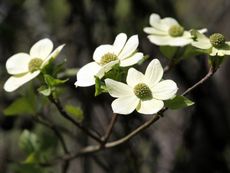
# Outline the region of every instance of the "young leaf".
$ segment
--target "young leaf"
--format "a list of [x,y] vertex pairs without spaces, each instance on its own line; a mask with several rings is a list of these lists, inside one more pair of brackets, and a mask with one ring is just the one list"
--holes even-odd
[[78,107],[71,105],[66,105],[65,108],[66,111],[71,115],[77,118],[79,120],[77,121],[82,121],[84,117],[83,115],[83,111]]
[[96,76],[95,77],[95,96],[97,96],[104,92],[108,92],[106,90],[105,84],[101,81],[101,79]]
[[27,130],[24,130],[21,135],[19,139],[19,147],[24,151],[29,154],[33,153],[37,151],[39,151],[41,144],[36,134],[33,133]]
[[51,76],[47,74],[45,74],[44,77],[46,83],[49,87],[53,87],[64,83],[67,81],[68,81],[68,79],[62,80],[54,78]]
[[31,102],[27,99],[29,98],[24,97],[20,97],[22,98],[19,98],[9,105],[3,112],[6,116],[16,115],[29,114],[33,114],[35,113],[35,109],[34,108],[32,104],[31,106]]
[[42,86],[39,88],[38,87],[38,92],[45,96],[49,96],[51,93],[51,88],[44,85]]
[[172,99],[164,101],[165,106],[171,109],[180,109],[186,107],[191,106],[195,103],[194,102],[183,96],[177,96]]
[[173,58],[173,57],[175,54],[178,48],[176,47],[165,46],[161,46],[160,49],[161,53],[166,57],[169,59]]

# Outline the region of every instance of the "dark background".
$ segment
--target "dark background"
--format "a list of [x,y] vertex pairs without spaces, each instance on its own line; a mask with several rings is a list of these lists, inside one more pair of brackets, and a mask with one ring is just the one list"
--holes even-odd
[[[8,117],[3,116],[3,110],[18,96],[17,92],[8,94],[1,88],[8,77],[5,67],[6,60],[12,55],[20,51],[28,52],[31,45],[40,39],[47,37],[54,41],[55,46],[65,43],[65,47],[57,61],[67,58],[66,68],[79,68],[92,60],[92,55],[96,47],[101,44],[112,43],[116,35],[121,32],[125,32],[129,36],[138,34],[140,42],[139,50],[150,56],[149,62],[152,58],[158,58],[165,66],[168,61],[159,53],[158,48],[148,41],[142,27],[148,26],[149,15],[154,12],[159,14],[163,17],[170,16],[176,18],[186,29],[195,28],[208,28],[208,34],[215,32],[223,33],[230,41],[230,25],[229,21],[230,13],[230,0],[120,0],[1,0],[0,6],[0,109],[0,173],[10,173],[10,160],[21,161],[24,157],[17,145],[20,132],[24,129],[34,129],[36,125],[30,116]],[[225,173],[230,172],[230,92],[229,67],[230,63],[228,58],[211,80],[207,82],[188,95],[197,104],[186,109],[175,111],[168,111],[162,119],[145,131],[121,146],[84,157],[78,158],[72,161],[68,172],[97,173],[109,172],[114,173],[170,173]],[[91,127],[103,134],[112,114],[110,106],[112,99],[105,94],[94,98],[94,88],[75,88],[73,84],[76,79],[73,75],[67,83],[66,91],[62,96],[62,100],[73,102],[81,106],[84,112],[84,125]],[[188,58],[182,62],[166,76],[176,81],[179,87],[179,94],[203,77],[207,72],[207,63],[204,56]],[[115,131],[110,140],[120,138],[142,123],[150,117],[134,114],[127,116],[119,116],[118,122],[115,127]],[[68,144],[72,151],[77,151],[82,147],[93,142],[71,126],[70,128],[73,136],[68,138]],[[65,127],[62,120],[55,120]],[[52,170],[60,171],[58,165]],[[143,64],[143,68],[149,63],[147,62]]]

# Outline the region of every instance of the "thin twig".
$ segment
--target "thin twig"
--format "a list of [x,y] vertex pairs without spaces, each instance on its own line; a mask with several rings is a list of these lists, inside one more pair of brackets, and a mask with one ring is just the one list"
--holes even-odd
[[[65,154],[69,154],[66,143],[65,142],[63,137],[56,126],[48,120],[45,121],[40,119],[39,118],[34,116],[35,117],[33,117],[35,121],[51,129],[57,137],[58,138],[65,153]],[[70,161],[71,160],[64,160],[64,162],[62,168],[62,173],[66,173],[69,167]]]
[[104,137],[102,138],[103,144],[106,144],[110,136],[111,136],[112,130],[115,124],[118,117],[118,114],[114,113],[111,120],[109,125],[107,129]]
[[[156,122],[162,117],[163,117],[163,113],[167,110],[168,110],[165,106],[159,113],[155,115],[149,120],[135,129],[135,130],[131,132],[127,135],[120,139],[110,142],[105,143],[103,147],[100,146],[102,145],[91,145],[86,147],[82,149],[78,152],[74,154],[68,154],[61,157],[57,160],[55,161],[62,160],[72,160],[80,156],[94,153],[100,151],[104,149],[112,148],[120,145],[126,142],[136,135],[144,130]],[[211,66],[207,74],[199,81],[191,87],[186,90],[182,95],[186,95],[187,94],[206,81],[214,74],[216,70],[213,70],[213,69]],[[112,122],[115,120],[112,120],[110,125],[108,129],[109,129],[107,134],[110,134],[111,132],[115,122]]]
[[86,128],[76,121],[65,111],[60,102],[58,99],[53,99],[55,98],[51,95],[50,97],[49,95],[49,100],[55,105],[61,115],[72,123],[77,127],[82,130],[82,131],[93,139],[99,142],[100,143],[102,142],[100,138],[99,138]]
[[209,79],[215,72],[213,69],[213,67],[210,67],[208,73],[199,81],[185,91],[182,95],[183,96],[187,94],[203,83]]
[[65,153],[68,153],[68,150],[66,145],[64,139],[59,131],[55,125],[50,123],[50,122],[45,121],[33,116],[34,120],[39,123],[51,129],[57,137],[59,140]]
[[[126,142],[139,133],[147,128],[158,120],[159,120],[161,116],[157,114],[158,115],[155,115],[149,120],[143,124],[141,125],[133,131],[124,137],[120,139],[116,140],[115,141],[106,143],[103,148],[105,149],[110,148],[112,148],[122,144]],[[72,155],[66,155],[60,159],[68,160],[72,160],[80,156],[88,154],[91,154],[99,151],[103,149],[102,148],[101,145],[90,145],[92,146],[88,146],[82,149],[78,152]]]

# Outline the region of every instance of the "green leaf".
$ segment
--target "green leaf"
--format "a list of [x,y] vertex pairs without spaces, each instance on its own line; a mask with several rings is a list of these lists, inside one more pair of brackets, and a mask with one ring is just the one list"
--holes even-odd
[[41,143],[36,134],[33,133],[27,130],[24,130],[21,135],[19,139],[19,147],[28,154],[29,154],[39,151],[40,147],[41,147]]
[[22,97],[20,98],[19,98],[12,103],[4,110],[4,114],[8,116],[15,115],[30,114],[34,114],[35,112],[35,110],[32,104],[27,97]]
[[51,88],[43,85],[43,87],[42,85],[39,89],[38,87],[38,92],[45,96],[49,96],[51,93]]
[[39,161],[38,157],[39,157],[37,153],[35,152],[31,152],[33,153],[29,154],[25,160],[25,161],[22,162],[24,163],[28,163],[26,164],[33,163],[38,163]]
[[161,46],[160,49],[161,53],[166,57],[169,59],[172,59],[176,52],[178,48],[176,47],[165,46]]
[[100,81],[102,80],[96,76],[95,77],[95,96],[97,96],[101,94],[102,93],[107,92],[104,82]]
[[47,74],[45,74],[44,77],[46,83],[49,87],[53,87],[64,83],[68,81],[68,79],[62,80],[54,78],[51,76]]
[[75,117],[79,120],[77,121],[82,121],[84,117],[82,109],[78,107],[71,105],[65,105],[65,108],[66,112]]
[[186,107],[191,106],[195,103],[194,102],[183,96],[177,96],[172,99],[164,101],[165,106],[171,109],[180,109]]
[[185,50],[182,56],[183,59],[187,58],[201,54],[203,54],[203,52],[201,52],[201,50],[190,45],[186,46]]

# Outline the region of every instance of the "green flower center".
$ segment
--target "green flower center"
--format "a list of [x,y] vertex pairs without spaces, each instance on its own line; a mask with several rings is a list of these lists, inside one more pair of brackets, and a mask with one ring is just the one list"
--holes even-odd
[[118,59],[117,57],[118,56],[112,53],[108,53],[104,55],[103,55],[100,62],[101,65],[104,65],[110,62],[114,61]]
[[174,37],[178,37],[183,35],[184,31],[184,28],[182,26],[178,25],[174,25],[172,26],[171,26],[168,32],[170,36]]
[[141,83],[137,84],[134,88],[134,94],[139,98],[142,100],[148,100],[152,98],[152,93],[149,87],[144,83]]
[[212,34],[209,38],[211,43],[213,47],[219,48],[224,46],[225,44],[225,39],[223,35],[219,33],[216,33]]
[[40,70],[40,68],[43,62],[43,60],[39,58],[34,58],[32,59],[31,59],[29,63],[28,68],[31,73],[35,71]]

